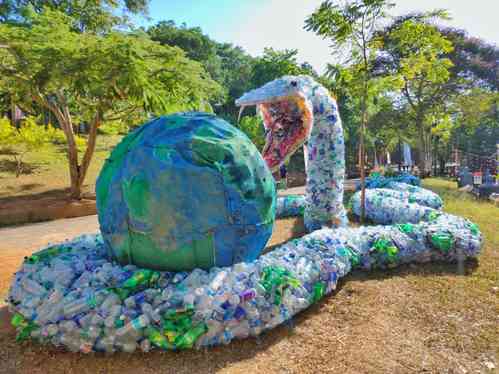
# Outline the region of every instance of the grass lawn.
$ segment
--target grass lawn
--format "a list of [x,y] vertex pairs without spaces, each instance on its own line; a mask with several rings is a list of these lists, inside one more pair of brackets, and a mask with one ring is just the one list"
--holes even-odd
[[[10,198],[30,195],[32,197],[53,196],[51,195],[64,197],[64,192],[70,185],[69,171],[66,153],[65,146],[51,146],[36,152],[26,155],[24,162],[26,165],[26,173],[16,178],[14,164],[12,158],[8,155],[0,153],[0,200],[5,200]],[[93,194],[94,190],[95,181],[104,161],[108,156],[109,152],[123,136],[115,135],[98,135],[96,149],[85,182],[84,192]],[[80,159],[82,154],[80,151]]]
[[[446,211],[467,217],[479,225],[485,237],[485,245],[479,259],[462,264],[435,263],[404,266],[387,271],[353,272],[341,281],[337,291],[298,315],[288,324],[274,329],[255,339],[236,341],[227,346],[179,352],[153,352],[146,354],[85,355],[62,352],[54,348],[31,343],[20,345],[15,342],[15,333],[7,324],[6,309],[0,309],[0,341],[1,372],[34,373],[68,372],[84,373],[276,373],[495,373],[499,367],[499,209],[489,202],[476,201],[471,195],[458,192],[453,182],[437,179],[425,179],[424,186],[440,194],[444,199]],[[0,261],[5,264],[5,260],[0,250]],[[19,248],[20,259],[25,254]]]

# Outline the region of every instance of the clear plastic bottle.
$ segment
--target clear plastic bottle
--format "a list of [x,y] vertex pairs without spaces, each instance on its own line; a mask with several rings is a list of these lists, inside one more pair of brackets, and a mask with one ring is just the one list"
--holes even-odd
[[210,287],[213,291],[217,291],[223,284],[227,276],[227,271],[220,271],[213,279],[210,283]]
[[64,306],[63,309],[64,316],[67,318],[71,318],[79,314],[87,311],[96,306],[96,301],[93,299],[82,298],[74,301]]
[[33,280],[26,277],[21,281],[21,283],[22,287],[28,292],[32,294],[37,296],[42,297],[47,294],[47,290],[37,282]]
[[150,324],[150,320],[148,316],[144,314],[141,315],[124,326],[116,331],[117,338],[118,337],[122,337],[136,331],[142,330]]
[[121,344],[121,349],[122,347],[123,352],[130,353],[132,353],[136,351],[137,347],[137,343],[135,341],[129,340],[131,341],[127,341]]
[[143,313],[146,315],[153,321],[157,324],[159,324],[161,322],[161,318],[160,314],[158,310],[153,308],[151,304],[147,303],[143,303],[141,308]]
[[147,339],[143,339],[140,344],[140,347],[141,351],[146,353],[150,351],[151,349],[151,342]]

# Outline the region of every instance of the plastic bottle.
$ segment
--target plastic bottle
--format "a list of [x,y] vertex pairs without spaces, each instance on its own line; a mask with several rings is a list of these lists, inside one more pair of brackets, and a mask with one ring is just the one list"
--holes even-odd
[[148,326],[150,322],[149,318],[147,315],[143,314],[138,317],[132,321],[116,331],[116,336],[120,337],[124,336],[134,331],[139,331]]
[[200,323],[182,335],[177,338],[174,343],[176,348],[183,349],[191,348],[199,337],[204,334],[208,331],[206,324]]
[[24,278],[21,284],[24,289],[28,292],[34,295],[40,296],[40,297],[46,294],[47,290],[37,282],[33,280],[28,278]]
[[155,271],[146,269],[142,269],[134,272],[132,276],[125,281],[121,287],[129,289],[134,289],[139,286],[146,285],[155,279],[159,279],[159,273]]
[[111,353],[115,351],[114,346],[114,336],[110,335],[107,334],[96,342],[96,348],[101,351],[108,353]]
[[143,339],[140,344],[140,347],[141,351],[146,353],[150,351],[151,349],[151,341],[150,343],[149,339]]
[[210,283],[210,287],[213,291],[217,291],[222,285],[224,281],[227,276],[227,272],[225,271],[220,271],[213,279]]
[[155,346],[165,350],[174,348],[173,347],[170,343],[169,343],[167,339],[159,330],[152,327],[148,327],[145,333],[150,342]]
[[149,319],[153,321],[157,324],[159,324],[161,321],[161,317],[159,311],[153,308],[151,304],[147,303],[143,303],[141,308],[143,313],[149,317]]
[[254,289],[248,289],[239,294],[239,296],[241,300],[241,302],[246,302],[256,297],[256,290]]
[[110,309],[115,305],[120,304],[121,302],[120,298],[114,293],[111,292],[106,298],[103,302],[100,307],[104,314],[109,314]]
[[89,310],[96,307],[96,300],[93,298],[83,298],[74,301],[64,306],[63,313],[66,318],[71,318],[79,314]]

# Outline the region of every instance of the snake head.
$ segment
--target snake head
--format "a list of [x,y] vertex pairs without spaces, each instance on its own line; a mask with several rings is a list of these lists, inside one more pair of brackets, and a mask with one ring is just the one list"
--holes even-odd
[[303,76],[285,76],[268,83],[261,87],[248,92],[236,100],[236,105],[241,106],[241,110],[247,106],[256,105],[263,118],[266,141],[262,154],[269,168],[274,172],[283,164],[305,143],[311,132],[313,120],[313,108],[306,95],[312,81],[311,77]]

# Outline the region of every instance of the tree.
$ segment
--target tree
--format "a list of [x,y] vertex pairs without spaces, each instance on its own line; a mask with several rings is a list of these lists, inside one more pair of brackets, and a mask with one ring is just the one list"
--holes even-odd
[[244,52],[242,48],[226,43],[219,43],[206,36],[199,27],[188,27],[184,24],[177,26],[174,21],[162,21],[146,30],[153,40],[157,41],[163,45],[176,46],[185,51],[188,57],[201,63],[213,79],[223,87],[223,92],[218,96],[212,98],[211,103],[216,114],[234,122],[237,118],[238,108],[234,105],[235,100],[248,90],[254,87],[251,83],[254,58]]
[[[127,20],[126,13],[139,14],[147,14],[149,0],[94,0],[90,1],[70,0],[2,0],[0,7],[0,22],[25,22],[31,20],[30,12],[42,13],[45,8],[62,12],[71,17],[73,21],[72,26],[75,30],[84,31],[97,31],[108,30],[115,26],[126,23]],[[122,11],[122,15],[118,15],[118,11]]]
[[202,32],[201,28],[197,27],[188,28],[186,24],[182,24],[179,28],[173,20],[168,21],[162,21],[146,30],[152,40],[156,41],[163,45],[176,46],[182,49],[190,59],[200,62],[210,74],[213,79],[219,82],[222,73],[220,60],[217,54],[217,43]]
[[235,106],[235,100],[254,87],[251,81],[254,62],[254,58],[246,53],[241,47],[235,46],[229,43],[217,44],[217,56],[220,58],[222,74],[218,82],[226,88],[226,96],[225,100],[214,107],[216,114],[236,123],[239,108]]
[[329,0],[325,0],[316,11],[305,20],[305,29],[314,32],[319,35],[330,40],[334,49],[340,50],[346,46],[352,54],[349,61],[360,68],[358,72],[362,83],[361,98],[360,158],[361,180],[361,223],[365,216],[365,170],[364,166],[365,154],[364,140],[366,128],[368,121],[368,113],[367,109],[369,96],[369,87],[371,79],[370,68],[373,54],[376,48],[375,37],[380,21],[386,17],[386,11],[394,5],[386,0],[350,0],[341,5]]
[[453,49],[445,55],[452,63],[450,70],[451,73],[449,83],[453,83],[461,90],[473,88],[479,88],[488,91],[499,91],[499,47],[488,43],[479,38],[469,36],[466,31],[454,28],[448,28],[438,27],[439,32],[448,40],[452,43]]
[[244,116],[238,124],[237,127],[246,134],[255,145],[261,152],[265,143],[265,135],[264,131],[263,120],[258,116]]
[[481,88],[474,88],[457,97],[452,104],[451,111],[451,115],[453,119],[454,125],[451,130],[451,139],[454,146],[466,152],[484,155],[492,155],[496,150],[496,143],[499,136],[499,91],[490,92]]
[[306,63],[300,65],[297,61],[298,50],[294,49],[292,50],[286,49],[281,51],[265,47],[263,57],[257,58],[253,67],[252,78],[252,84],[254,87],[258,87],[268,82],[285,75],[297,75],[304,74],[317,76],[310,64]]
[[[22,102],[27,106],[37,106],[52,112],[66,136],[71,184],[71,197],[80,198],[82,185],[95,148],[97,130],[101,123],[141,112],[145,116],[152,114],[199,108],[205,106],[210,97],[220,91],[220,87],[212,81],[200,65],[186,58],[180,49],[161,45],[152,41],[143,33],[129,34],[114,32],[101,34],[76,32],[72,29],[73,19],[57,11],[46,9],[41,13],[30,15],[29,25],[0,24],[0,43],[7,47],[0,49],[0,86],[16,98],[15,102]],[[88,134],[87,147],[80,161],[73,127],[76,120],[88,124]]]
[[[402,98],[407,102],[410,113],[412,125],[417,129],[418,147],[419,155],[418,160],[419,168],[424,175],[430,174],[432,165],[432,127],[436,126],[436,114],[445,114],[445,106],[457,92],[455,82],[450,84],[452,61],[445,56],[453,50],[452,43],[443,36],[434,25],[426,22],[427,16],[421,15],[417,20],[407,17],[397,20],[382,33],[380,39],[382,46],[374,70],[381,71],[386,76],[396,76],[400,78]],[[434,12],[430,14],[445,17],[445,13]]]

